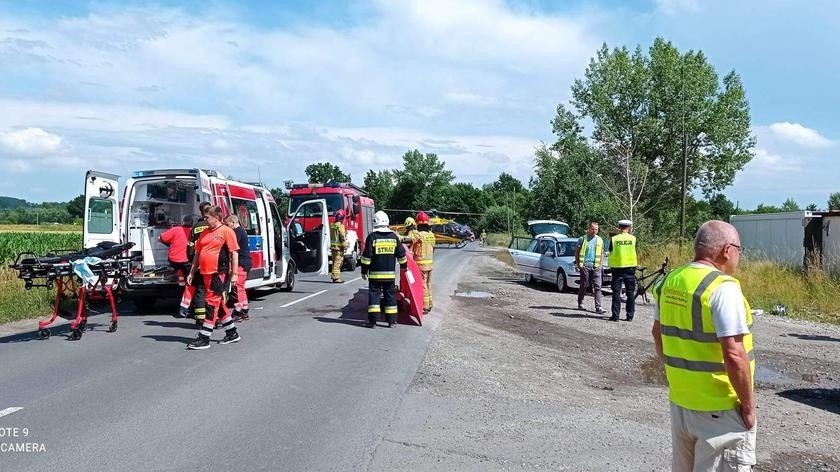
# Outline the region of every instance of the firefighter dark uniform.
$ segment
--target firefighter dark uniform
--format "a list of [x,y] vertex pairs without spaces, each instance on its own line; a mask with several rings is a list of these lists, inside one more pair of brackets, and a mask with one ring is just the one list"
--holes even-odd
[[[196,326],[200,326],[203,321],[206,317],[206,292],[202,276],[193,279],[193,283],[186,285],[180,304],[180,308],[177,317],[187,317],[191,306],[193,309],[194,315],[196,322]],[[187,254],[189,261],[192,261],[195,253],[195,245],[202,233],[209,225],[203,215],[192,227],[189,233],[187,249]]]
[[346,230],[343,224],[344,216],[344,211],[340,209],[335,212],[335,222],[330,225],[330,245],[332,261],[332,266],[331,277],[333,282],[339,283],[343,283],[341,276],[341,270],[344,260],[344,256],[347,247]]
[[377,315],[384,310],[389,327],[393,327],[396,322],[398,309],[395,282],[397,275],[395,268],[398,263],[402,271],[406,268],[407,260],[405,249],[396,233],[389,229],[387,215],[380,211],[376,213],[374,220],[374,230],[367,236],[363,253],[361,259],[361,269],[362,277],[369,279],[368,327],[372,328],[376,325]]
[[433,301],[432,297],[431,280],[431,275],[433,267],[433,257],[436,240],[435,235],[429,229],[430,217],[424,212],[419,212],[416,219],[419,229],[417,241],[412,244],[412,249],[413,257],[420,270],[423,281],[424,295],[424,313],[428,313],[432,308]]

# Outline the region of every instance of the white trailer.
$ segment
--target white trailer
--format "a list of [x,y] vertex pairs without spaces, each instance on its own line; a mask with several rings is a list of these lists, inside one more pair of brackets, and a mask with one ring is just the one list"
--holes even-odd
[[[742,246],[748,258],[763,258],[793,267],[802,267],[806,259],[806,254],[818,253],[821,243],[821,215],[808,211],[799,211],[763,214],[733,215],[729,220],[738,230]],[[820,262],[818,256],[814,262]]]

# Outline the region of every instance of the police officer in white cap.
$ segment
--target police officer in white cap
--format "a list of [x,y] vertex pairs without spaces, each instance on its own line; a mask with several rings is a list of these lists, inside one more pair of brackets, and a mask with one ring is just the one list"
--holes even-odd
[[623,282],[626,293],[626,321],[632,321],[634,316],[636,287],[635,270],[638,264],[636,249],[636,238],[630,232],[633,222],[625,219],[618,222],[620,233],[611,238],[608,261],[612,272],[612,278],[611,287],[612,293],[611,316],[610,321],[619,321],[621,305],[620,293]]

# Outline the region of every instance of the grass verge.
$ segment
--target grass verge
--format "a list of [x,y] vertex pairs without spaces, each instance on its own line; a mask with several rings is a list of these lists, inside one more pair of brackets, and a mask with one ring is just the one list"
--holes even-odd
[[[15,261],[19,253],[26,251],[41,255],[60,249],[77,249],[82,247],[82,238],[77,225],[74,232],[56,232],[0,231],[0,324],[21,319],[45,316],[51,312],[56,289],[35,288],[25,291],[23,281],[17,278],[17,272],[7,266]],[[3,230],[10,226],[2,226]]]

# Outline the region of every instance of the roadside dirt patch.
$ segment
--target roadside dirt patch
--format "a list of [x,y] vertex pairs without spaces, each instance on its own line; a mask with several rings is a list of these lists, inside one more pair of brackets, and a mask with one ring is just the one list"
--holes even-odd
[[[412,466],[418,470],[527,470],[538,469],[584,471],[623,470],[670,470],[670,440],[666,381],[651,341],[652,306],[638,305],[634,322],[608,322],[605,315],[595,315],[592,297],[585,298],[586,311],[578,311],[576,293],[559,293],[548,284],[527,285],[503,260],[506,252],[488,249],[476,252],[456,292],[486,292],[490,297],[454,296],[388,436],[389,445],[412,458]],[[840,327],[761,316],[754,325],[757,355],[762,369],[757,376],[759,413],[758,458],[760,471],[840,471],[840,413],[837,408],[840,385],[840,341]],[[605,293],[604,308],[608,309],[610,297]]]

